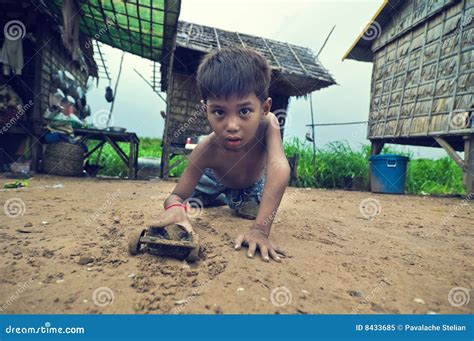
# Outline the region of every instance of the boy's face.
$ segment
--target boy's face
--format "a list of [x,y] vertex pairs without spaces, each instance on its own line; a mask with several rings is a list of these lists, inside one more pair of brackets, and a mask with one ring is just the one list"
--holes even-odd
[[226,99],[218,99],[216,98],[208,99],[206,104],[208,120],[220,143],[225,149],[238,151],[242,149],[250,142],[254,139],[260,122],[270,110],[271,106],[271,97],[262,103],[258,98],[255,93],[252,93],[241,97],[234,95]]

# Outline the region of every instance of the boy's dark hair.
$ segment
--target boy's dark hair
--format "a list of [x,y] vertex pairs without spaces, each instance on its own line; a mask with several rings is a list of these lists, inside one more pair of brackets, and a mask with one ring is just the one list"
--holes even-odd
[[263,102],[268,98],[268,91],[270,83],[271,73],[270,67],[266,59],[259,53],[254,50],[248,48],[232,47],[228,47],[211,52],[204,57],[200,63],[197,73],[197,79],[198,87],[202,98],[205,102],[209,98],[227,98],[235,94],[243,96],[254,92],[259,99]]

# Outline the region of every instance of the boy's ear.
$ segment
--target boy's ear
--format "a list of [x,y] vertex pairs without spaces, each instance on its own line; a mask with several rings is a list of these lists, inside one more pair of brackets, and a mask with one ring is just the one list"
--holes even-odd
[[264,116],[266,115],[270,112],[272,104],[272,99],[273,98],[269,97],[263,102],[262,107],[263,114]]

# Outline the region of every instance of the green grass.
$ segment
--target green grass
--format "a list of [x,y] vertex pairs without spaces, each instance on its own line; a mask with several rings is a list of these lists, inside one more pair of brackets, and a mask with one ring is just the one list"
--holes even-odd
[[[370,154],[370,147],[365,145],[356,150],[352,149],[347,142],[341,141],[332,142],[321,148],[317,149],[314,166],[312,148],[311,144],[303,143],[297,139],[285,141],[285,152],[288,157],[295,154],[300,154],[297,187],[335,188],[344,188],[345,182],[357,176],[366,187],[368,178],[368,158]],[[392,153],[404,155],[410,157],[407,175],[406,189],[408,193],[441,195],[464,194],[461,169],[448,157],[435,160],[427,159],[413,159],[413,155],[391,147],[385,147],[381,153]],[[100,163],[103,167],[98,175],[115,176],[126,176],[128,172],[126,167],[110,146],[106,145],[103,149]],[[140,143],[139,156],[161,158],[161,139],[141,138]],[[180,176],[188,163],[184,161],[176,168],[170,172],[170,176]],[[128,153],[128,144],[118,144]],[[173,162],[182,156],[174,158]]]

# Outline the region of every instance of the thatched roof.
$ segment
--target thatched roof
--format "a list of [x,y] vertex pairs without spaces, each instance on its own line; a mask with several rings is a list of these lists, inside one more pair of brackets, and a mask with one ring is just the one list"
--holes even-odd
[[[176,43],[178,55],[182,49],[199,52],[194,55],[194,66],[198,63],[202,55],[214,49],[233,46],[242,46],[251,48],[256,50],[266,57],[273,69],[272,86],[284,95],[291,96],[301,96],[316,90],[327,87],[336,83],[331,74],[321,64],[310,49],[287,43],[251,35],[228,31],[208,26],[195,24],[179,20]],[[167,88],[165,83],[163,91]]]
[[[384,1],[342,58],[342,60],[349,59],[371,62],[374,56],[374,51],[405,34],[417,26],[439,13],[446,8],[455,4],[458,0],[417,1],[391,0],[384,0]],[[400,12],[403,7],[406,11]],[[387,29],[388,25],[392,28]]]

